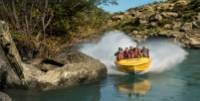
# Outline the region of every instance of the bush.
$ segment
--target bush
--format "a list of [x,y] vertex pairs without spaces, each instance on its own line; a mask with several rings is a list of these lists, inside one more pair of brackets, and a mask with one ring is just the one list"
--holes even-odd
[[158,23],[160,27],[162,27],[167,24],[171,24],[172,22],[172,20],[168,19],[164,19],[160,21],[158,22],[160,23]]
[[200,11],[200,0],[191,0],[190,4],[191,8],[197,11]]

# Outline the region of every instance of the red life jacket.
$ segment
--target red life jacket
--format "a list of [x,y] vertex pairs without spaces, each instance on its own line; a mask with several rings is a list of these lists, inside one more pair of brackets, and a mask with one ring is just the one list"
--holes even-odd
[[124,53],[125,52],[121,51],[119,52],[117,58],[118,56],[118,60],[124,59]]
[[135,53],[132,49],[131,54],[131,58],[135,58]]

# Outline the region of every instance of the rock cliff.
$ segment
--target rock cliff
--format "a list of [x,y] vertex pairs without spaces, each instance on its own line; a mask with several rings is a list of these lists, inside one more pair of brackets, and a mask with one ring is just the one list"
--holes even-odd
[[200,11],[197,4],[197,3],[199,3],[194,0],[168,0],[164,2],[163,2],[146,5],[140,7],[127,10],[129,11],[113,14],[112,18],[109,22],[109,25],[114,26],[114,28],[121,30],[127,33],[134,38],[139,41],[141,41],[153,36],[153,37],[162,36],[163,36],[175,39],[173,40],[180,43],[183,47],[200,48]]

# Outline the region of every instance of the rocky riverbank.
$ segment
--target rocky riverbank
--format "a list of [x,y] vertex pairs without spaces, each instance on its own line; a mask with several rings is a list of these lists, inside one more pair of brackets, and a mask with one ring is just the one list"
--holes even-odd
[[63,87],[73,86],[75,85],[91,83],[98,81],[106,77],[107,71],[105,65],[101,63],[101,62],[75,50],[71,50],[63,52],[53,58],[37,58],[30,60],[26,62],[22,61],[22,60],[8,29],[7,25],[4,21],[0,21],[0,42],[1,40],[0,47],[0,80],[1,88],[10,88],[8,87],[17,88],[24,88],[31,89],[46,90],[58,88]]
[[200,48],[200,11],[198,5],[196,8],[196,4],[195,0],[167,0],[167,1],[159,3],[151,4],[136,8],[130,9],[128,11],[119,13],[113,14],[112,19],[107,23],[111,26],[114,26],[115,29],[121,30],[127,33],[134,38],[139,41],[141,41],[145,40],[150,37],[156,37],[160,36],[164,37],[173,38],[176,42],[180,43],[183,47],[196,48]]

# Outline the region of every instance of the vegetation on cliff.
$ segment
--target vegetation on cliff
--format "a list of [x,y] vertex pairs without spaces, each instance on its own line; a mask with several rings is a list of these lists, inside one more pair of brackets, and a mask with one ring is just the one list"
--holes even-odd
[[200,37],[199,33],[200,23],[200,8],[199,4],[200,4],[199,0],[169,0],[164,2],[151,4],[136,8],[130,9],[127,12],[117,13],[112,16],[112,20],[110,22],[113,24],[114,28],[121,30],[127,33],[135,38],[139,40],[142,40],[147,38],[150,36],[164,36],[172,38],[181,43],[183,46],[188,47],[200,47]]
[[42,50],[47,52],[48,50],[52,53],[55,52],[60,51],[61,47],[57,46],[67,47],[83,39],[88,37],[95,36],[98,31],[102,29],[103,25],[106,24],[107,19],[109,18],[109,14],[96,7],[100,4],[115,3],[113,0],[0,0],[0,19],[5,21],[10,24],[10,28],[14,37],[15,41],[19,44],[21,49],[23,46],[34,49],[34,50],[39,51],[40,54],[43,54]]

